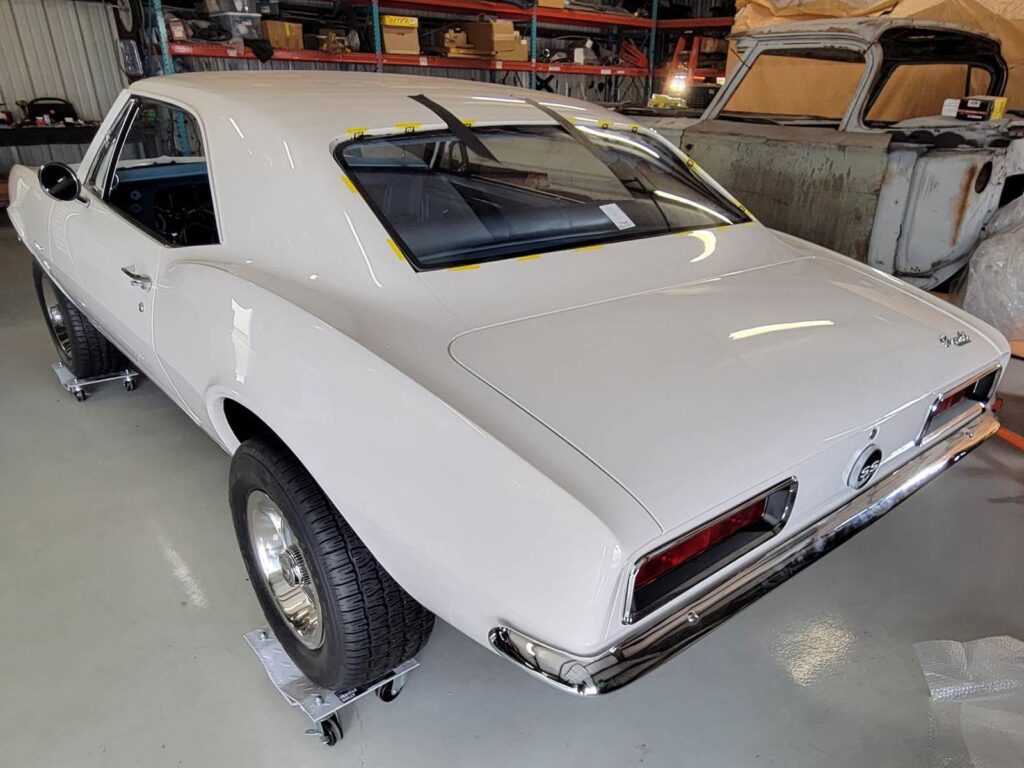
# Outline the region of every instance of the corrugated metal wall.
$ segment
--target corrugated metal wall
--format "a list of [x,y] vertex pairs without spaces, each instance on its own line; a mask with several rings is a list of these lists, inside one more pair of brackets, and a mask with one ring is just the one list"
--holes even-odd
[[64,0],[0,0],[0,93],[9,107],[17,100],[56,96],[72,102],[83,120],[100,120],[127,81],[119,63],[119,50],[113,18],[113,8],[105,3]]
[[[16,115],[15,101],[44,97],[60,97],[72,102],[82,120],[100,120],[128,81],[121,68],[112,6],[98,2],[73,2],[69,0],[0,0],[0,97]],[[77,162],[85,148],[75,145],[51,147],[0,148],[0,175],[5,174],[13,162],[36,164],[52,159]]]

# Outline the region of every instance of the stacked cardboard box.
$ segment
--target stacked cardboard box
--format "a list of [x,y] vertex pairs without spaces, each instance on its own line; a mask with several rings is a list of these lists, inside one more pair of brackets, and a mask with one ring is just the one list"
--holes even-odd
[[388,15],[383,15],[381,21],[383,46],[385,53],[417,55],[420,53],[419,38],[419,20],[415,17]]
[[298,23],[268,20],[263,22],[263,32],[265,37],[274,49],[283,50],[304,50],[302,24]]
[[477,58],[480,54],[469,44],[467,34],[462,28],[452,28],[445,31],[442,45],[446,56],[454,58]]
[[529,44],[514,28],[512,22],[507,20],[493,20],[491,21],[467,22],[462,27],[447,30],[444,35],[443,46],[447,56],[458,58],[484,58],[508,61],[529,61]]

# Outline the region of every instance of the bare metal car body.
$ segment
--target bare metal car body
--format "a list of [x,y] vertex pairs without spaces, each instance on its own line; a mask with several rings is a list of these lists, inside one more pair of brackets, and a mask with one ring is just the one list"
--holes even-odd
[[[914,64],[952,64],[987,73],[987,96],[1003,95],[1008,76],[998,39],[946,23],[905,19],[860,19],[793,23],[744,34],[734,40],[740,63],[698,122],[688,125],[677,119],[654,119],[648,123],[671,139],[732,191],[767,225],[836,250],[926,289],[934,287],[962,269],[992,215],[1024,191],[1024,121],[1011,117],[974,123],[937,115],[884,124],[866,118],[895,69]],[[804,116],[736,115],[728,111],[730,101],[764,55],[863,62],[863,73],[841,118],[833,120]]]

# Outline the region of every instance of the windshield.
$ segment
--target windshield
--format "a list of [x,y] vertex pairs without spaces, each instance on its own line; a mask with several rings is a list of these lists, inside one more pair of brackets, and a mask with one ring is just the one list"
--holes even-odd
[[[354,140],[338,146],[336,156],[409,260],[419,269],[433,269],[735,223],[747,220],[738,208],[701,179],[687,164],[657,140],[639,133],[577,125],[579,137],[556,125],[483,127],[472,130],[482,146],[472,147],[447,131]],[[482,147],[490,157],[477,154]]]
[[722,119],[781,124],[809,124],[837,127],[845,114],[863,76],[866,66],[861,53],[838,48],[822,49],[799,49],[764,52],[756,58],[752,67],[746,72],[718,115]]

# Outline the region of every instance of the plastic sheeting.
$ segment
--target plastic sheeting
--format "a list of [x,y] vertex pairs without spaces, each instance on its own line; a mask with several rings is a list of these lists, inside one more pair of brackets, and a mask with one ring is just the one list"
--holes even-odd
[[[790,16],[830,18],[877,15],[894,8],[899,0],[737,0],[737,9],[741,10],[749,6],[759,6],[772,16]],[[1014,3],[1020,0],[1009,0]]]
[[928,641],[915,644],[914,650],[925,677],[932,701],[960,701],[1013,691],[1024,691],[1024,642],[1008,636],[996,636],[963,643],[947,640]]
[[1024,198],[1020,198],[999,211],[988,224],[985,237],[976,247],[970,261],[962,305],[965,310],[994,326],[1010,340],[1024,341]]
[[961,643],[947,640],[929,641],[915,644],[914,649],[928,685],[932,703],[929,728],[930,765],[946,768],[1024,768],[1024,642],[1008,636],[997,636]]

